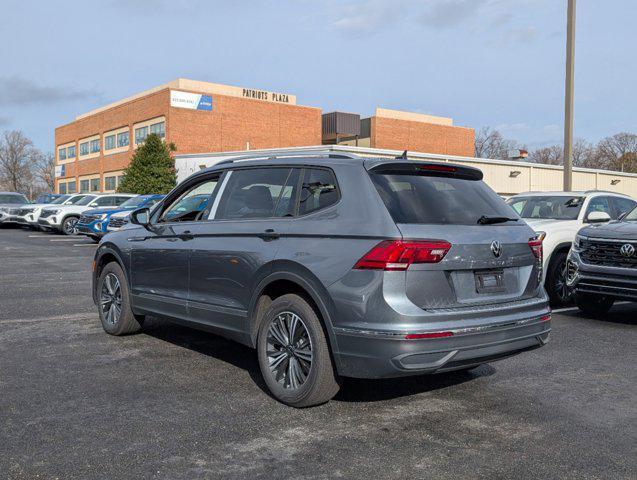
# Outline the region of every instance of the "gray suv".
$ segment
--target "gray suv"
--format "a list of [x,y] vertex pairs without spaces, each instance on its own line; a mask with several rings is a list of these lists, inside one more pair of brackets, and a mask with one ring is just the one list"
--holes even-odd
[[606,313],[612,306],[616,300],[637,301],[637,207],[617,221],[601,225],[594,225],[581,229],[577,235],[567,261],[567,282],[574,291],[576,303],[580,310],[591,315],[600,315]]
[[465,369],[545,345],[549,337],[551,317],[542,283],[542,244],[528,226],[483,182],[480,170],[457,165],[397,159],[364,158],[332,153],[306,155],[296,152],[282,157],[233,159],[196,173],[175,188],[155,210],[139,209],[131,213],[131,227],[106,235],[95,254],[93,290],[103,328],[110,334],[121,335],[140,331],[145,315],[160,316],[222,335],[257,349],[258,362],[268,388],[279,401],[298,407],[320,404],[336,395],[342,377],[381,378]]

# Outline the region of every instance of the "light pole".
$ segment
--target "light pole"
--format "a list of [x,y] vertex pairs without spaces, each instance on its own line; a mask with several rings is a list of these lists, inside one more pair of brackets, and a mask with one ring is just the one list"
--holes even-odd
[[575,25],[576,9],[576,0],[568,0],[567,25],[566,60],[565,101],[564,140],[564,166],[563,179],[564,191],[572,191],[572,179],[573,157],[572,153],[573,139],[573,96],[574,74]]

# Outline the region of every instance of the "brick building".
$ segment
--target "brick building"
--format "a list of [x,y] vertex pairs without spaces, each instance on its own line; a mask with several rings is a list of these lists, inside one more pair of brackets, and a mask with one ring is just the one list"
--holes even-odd
[[[372,117],[361,119],[359,115],[336,112],[322,116],[320,108],[297,105],[293,95],[182,79],[178,79],[78,116],[73,122],[55,129],[56,159],[56,191],[62,193],[115,191],[137,145],[141,144],[149,133],[156,133],[176,146],[178,154],[188,154],[308,146],[334,143],[452,155],[473,156],[474,129],[453,126],[452,119],[378,108]],[[344,132],[338,132],[346,116],[347,125]],[[334,115],[335,123],[329,124]]]

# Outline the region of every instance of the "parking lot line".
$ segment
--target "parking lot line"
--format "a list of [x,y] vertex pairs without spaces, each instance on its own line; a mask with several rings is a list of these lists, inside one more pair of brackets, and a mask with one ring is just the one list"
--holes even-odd
[[64,239],[51,239],[48,241],[55,242],[70,242],[77,241],[77,239],[72,238],[68,239],[62,238]]
[[42,233],[43,234],[29,235],[28,234],[28,238],[39,238],[47,236],[46,234]]
[[87,246],[97,247],[98,244],[96,243],[85,243],[81,244],[73,244],[74,247],[78,247]]

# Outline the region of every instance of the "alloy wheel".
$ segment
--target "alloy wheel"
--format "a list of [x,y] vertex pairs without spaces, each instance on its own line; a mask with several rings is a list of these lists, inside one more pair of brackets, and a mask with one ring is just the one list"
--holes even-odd
[[100,307],[105,321],[109,324],[113,325],[118,322],[122,311],[122,297],[120,281],[116,275],[112,273],[108,273],[104,279],[101,290],[100,301]]
[[306,381],[311,369],[313,356],[311,339],[307,327],[301,318],[295,313],[287,311],[279,314],[271,323],[268,329],[266,351],[270,371],[275,380],[286,389],[295,390],[302,386]]
[[65,221],[63,226],[64,230],[64,232],[68,235],[70,235],[74,233],[75,226],[78,220],[76,218],[72,218]]
[[560,265],[554,284],[554,290],[557,295],[562,302],[568,302],[572,296],[572,292],[568,285],[567,281],[568,271],[568,266],[566,260]]

